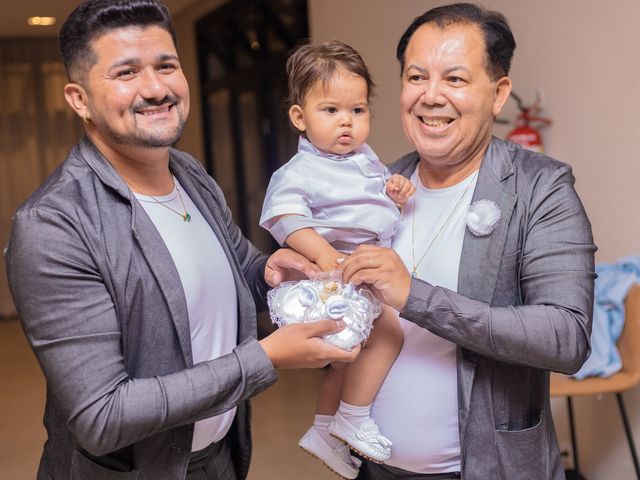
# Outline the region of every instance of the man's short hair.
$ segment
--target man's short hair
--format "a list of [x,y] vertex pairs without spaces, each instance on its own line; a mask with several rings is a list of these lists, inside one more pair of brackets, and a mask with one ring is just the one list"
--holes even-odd
[[483,33],[485,42],[485,60],[487,72],[492,79],[496,80],[509,74],[513,53],[516,47],[516,43],[505,16],[501,12],[487,10],[477,5],[466,3],[457,3],[434,8],[415,18],[400,38],[397,48],[396,55],[401,67],[401,75],[404,70],[405,60],[405,52],[412,35],[423,25],[429,23],[435,23],[439,28],[444,29],[452,25],[463,24],[476,24]]
[[96,56],[91,47],[91,42],[106,33],[115,29],[133,26],[144,27],[157,26],[164,29],[171,35],[174,45],[177,45],[176,33],[172,23],[170,13],[166,6],[155,0],[87,0],[78,6],[68,17],[61,29],[59,37],[59,46],[67,74],[71,81],[76,81],[94,65],[97,60]]
[[364,61],[358,52],[350,46],[337,40],[332,40],[317,44],[305,43],[298,47],[289,57],[286,63],[286,69],[288,77],[288,83],[289,95],[287,100],[289,107],[296,105],[303,105],[309,92],[317,81],[328,82],[339,68],[364,79],[367,85],[367,101],[373,96],[375,86],[370,73]]

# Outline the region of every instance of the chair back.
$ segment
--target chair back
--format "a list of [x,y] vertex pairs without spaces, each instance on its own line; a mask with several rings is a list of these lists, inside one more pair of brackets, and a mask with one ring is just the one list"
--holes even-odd
[[622,370],[637,376],[637,382],[640,383],[640,284],[635,284],[629,291],[625,303],[625,323],[617,345],[621,356],[622,364]]

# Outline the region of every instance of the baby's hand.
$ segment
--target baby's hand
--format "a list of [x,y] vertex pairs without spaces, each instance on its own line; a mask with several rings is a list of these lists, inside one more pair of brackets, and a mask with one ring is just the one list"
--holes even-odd
[[316,258],[315,262],[320,268],[321,271],[325,272],[335,270],[339,268],[339,264],[344,260],[345,255],[336,251],[332,251],[334,252],[329,252]]
[[414,185],[405,177],[398,174],[393,174],[386,184],[386,191],[389,197],[393,200],[396,205],[400,208],[405,204],[409,197],[415,193],[416,189]]

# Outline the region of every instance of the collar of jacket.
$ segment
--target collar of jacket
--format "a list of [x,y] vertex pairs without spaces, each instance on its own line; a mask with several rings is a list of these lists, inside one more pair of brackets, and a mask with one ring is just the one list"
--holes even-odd
[[[102,183],[118,192],[122,196],[131,202],[131,191],[126,183],[111,164],[90,140],[85,136],[80,143],[80,151],[83,158],[89,166],[95,173]],[[169,164],[170,170],[179,178],[179,174],[183,169],[176,157],[174,149],[171,147]]]

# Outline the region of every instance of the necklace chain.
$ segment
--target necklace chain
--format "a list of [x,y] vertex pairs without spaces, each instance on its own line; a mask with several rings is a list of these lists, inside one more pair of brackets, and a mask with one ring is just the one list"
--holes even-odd
[[[411,273],[412,277],[417,277],[417,270],[431,248],[449,223],[473,183],[474,179],[472,178],[443,223],[440,227],[427,246],[424,252],[416,264],[415,258],[415,219],[417,207],[418,193],[416,190],[414,201],[412,216],[412,271]],[[478,174],[477,169],[473,176],[474,177]]]
[[172,176],[174,187],[178,194],[178,197],[182,206],[184,213],[181,212],[167,205],[168,202],[164,202],[151,195],[146,195],[149,197],[156,203],[164,207],[178,215],[182,218],[185,223],[190,223],[192,218],[190,214],[187,210],[184,202],[182,197],[180,189],[177,184],[174,176]]

